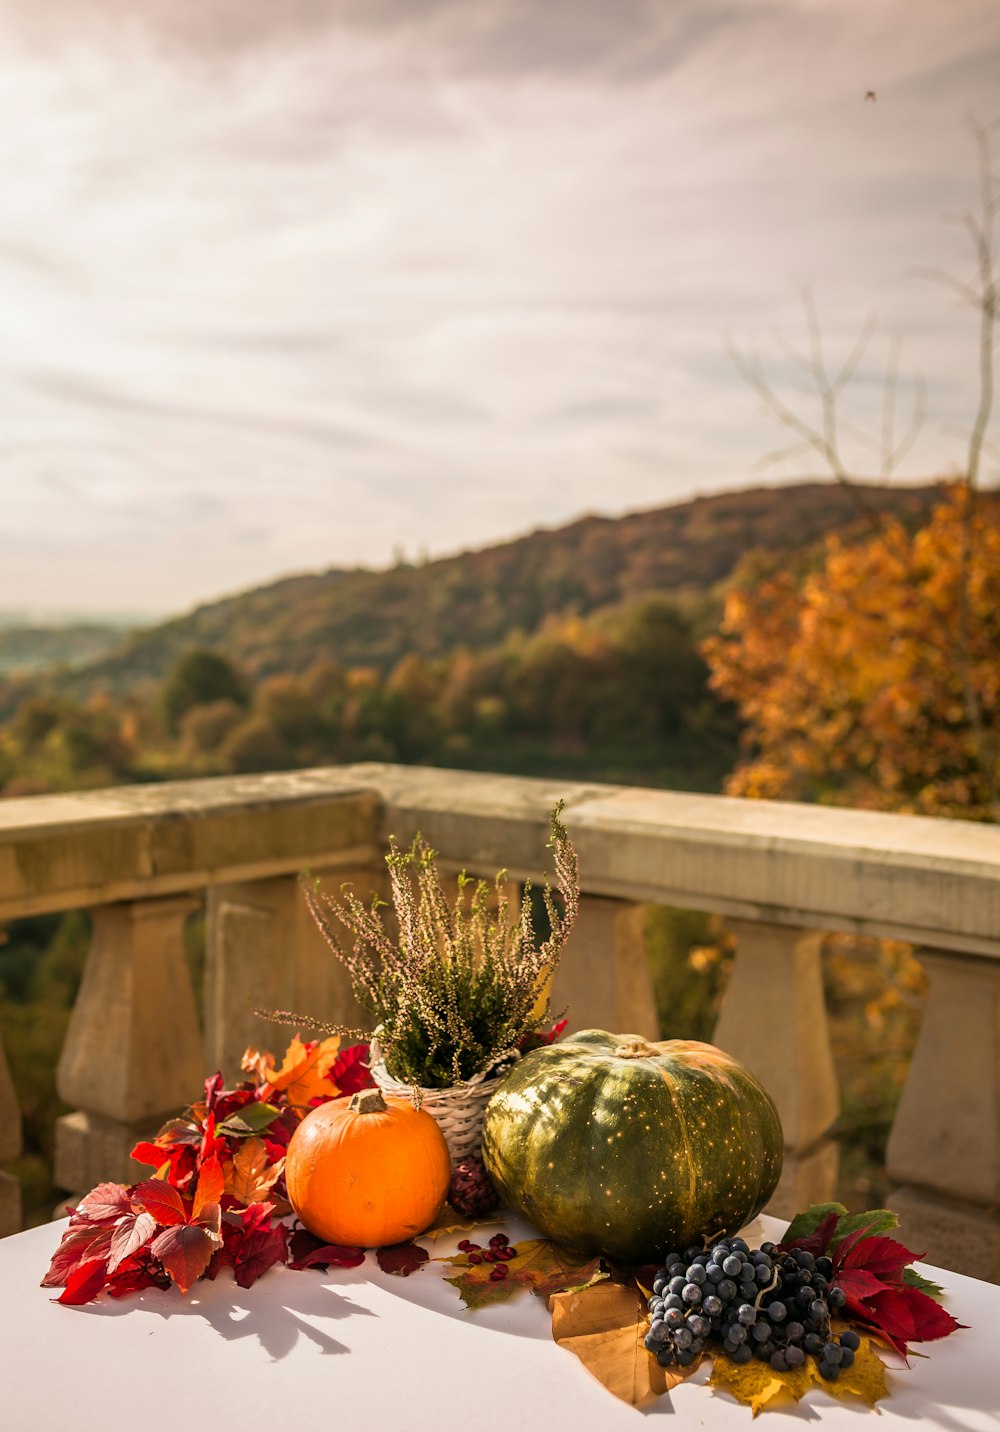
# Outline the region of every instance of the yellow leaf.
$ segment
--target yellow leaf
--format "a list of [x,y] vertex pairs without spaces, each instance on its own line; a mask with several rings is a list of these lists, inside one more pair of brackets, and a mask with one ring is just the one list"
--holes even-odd
[[492,1213],[469,1217],[464,1217],[456,1212],[446,1203],[440,1211],[434,1223],[421,1235],[421,1239],[435,1240],[456,1233],[467,1234],[479,1227],[504,1224],[509,1216],[508,1211],[499,1208]]
[[340,1041],[339,1036],[332,1036],[320,1042],[310,1052],[297,1035],[291,1041],[280,1069],[264,1068],[264,1076],[268,1084],[277,1092],[284,1092],[290,1105],[306,1108],[312,1098],[327,1097],[337,1092],[336,1087],[325,1076],[335,1062],[339,1051]]
[[284,1167],[284,1158],[272,1163],[269,1159],[264,1141],[255,1136],[243,1140],[234,1157],[224,1163],[225,1191],[245,1206],[267,1200]]
[[245,1073],[252,1075],[259,1080],[263,1079],[268,1071],[274,1069],[275,1060],[273,1054],[267,1051],[261,1051],[253,1047],[248,1047],[243,1054],[241,1061],[241,1070]]
[[639,1406],[649,1402],[679,1383],[697,1367],[697,1361],[688,1369],[662,1369],[643,1344],[648,1325],[646,1302],[638,1291],[617,1283],[602,1282],[580,1290],[555,1294],[550,1299],[554,1341],[576,1356],[593,1376],[614,1395],[632,1405]]
[[768,1364],[755,1360],[739,1366],[721,1351],[713,1350],[713,1367],[708,1386],[730,1393],[740,1403],[750,1406],[754,1416],[773,1403],[780,1405],[790,1400],[799,1401],[812,1387],[819,1387],[834,1397],[845,1399],[857,1397],[870,1406],[888,1395],[884,1365],[875,1351],[869,1338],[863,1335],[853,1365],[833,1382],[824,1379],[814,1358],[807,1356],[803,1366],[783,1373],[774,1371]]

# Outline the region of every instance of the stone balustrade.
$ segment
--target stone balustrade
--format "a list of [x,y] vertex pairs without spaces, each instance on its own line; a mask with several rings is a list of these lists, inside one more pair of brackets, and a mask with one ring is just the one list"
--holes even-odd
[[[969,823],[647,790],[390,766],[359,766],[13,800],[0,803],[0,923],[31,914],[86,907],[95,925],[92,946],[59,1066],[59,1094],[74,1109],[57,1128],[56,1176],[61,1186],[78,1193],[103,1178],[128,1178],[131,1144],[191,1098],[208,1068],[234,1073],[246,1043],[274,1042],[273,1029],[254,1015],[254,1006],[310,1010],[338,1024],[363,1022],[343,972],[326,951],[305,910],[295,878],[303,868],[367,892],[385,880],[381,859],[390,831],[404,843],[420,829],[450,868],[491,876],[503,865],[514,882],[543,875],[549,811],[559,798],[580,859],[583,906],[552,992],[576,1027],[601,1026],[657,1037],[656,1007],[642,939],[645,911],[652,903],[698,909],[726,917],[738,954],[714,1038],[757,1073],[778,1103],[786,1139],[786,1168],[771,1211],[786,1213],[834,1193],[838,1152],[830,1134],[840,1109],[821,983],[820,937],[830,931],[905,939],[915,945],[930,974],[929,1004],[887,1154],[908,1241],[940,1264],[1000,1278],[1000,829]],[[206,967],[201,1026],[184,956],[183,922],[205,903]],[[19,1113],[0,1050],[0,1163],[18,1156]],[[18,1226],[15,1181],[0,1173],[0,1233]]]

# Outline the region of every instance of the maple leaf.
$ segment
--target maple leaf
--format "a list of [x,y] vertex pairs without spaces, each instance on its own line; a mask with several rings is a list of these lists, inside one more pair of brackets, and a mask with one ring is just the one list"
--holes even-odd
[[114,1230],[111,1224],[95,1225],[83,1225],[75,1227],[71,1225],[64,1234],[52,1258],[48,1269],[41,1283],[42,1287],[63,1287],[83,1263],[106,1259],[109,1252]]
[[728,1392],[739,1402],[751,1407],[754,1416],[773,1403],[801,1399],[812,1387],[820,1387],[834,1397],[846,1399],[858,1396],[870,1406],[888,1395],[884,1365],[867,1337],[862,1337],[851,1368],[842,1371],[836,1381],[828,1381],[821,1376],[817,1361],[811,1357],[806,1358],[803,1366],[780,1373],[772,1369],[769,1364],[754,1360],[745,1364],[736,1364],[719,1349],[712,1352],[713,1366],[708,1385],[717,1391]]
[[93,1300],[104,1286],[108,1266],[104,1259],[93,1259],[82,1263],[67,1280],[63,1293],[54,1301],[64,1305],[76,1306],[85,1304]]
[[273,1162],[264,1141],[256,1136],[242,1140],[232,1159],[227,1160],[224,1166],[225,1192],[229,1194],[239,1203],[245,1205],[266,1201],[284,1168],[284,1156]]
[[340,1042],[339,1036],[332,1036],[322,1041],[311,1041],[305,1045],[297,1034],[289,1045],[280,1070],[264,1069],[264,1077],[274,1092],[284,1094],[289,1105],[306,1108],[312,1098],[330,1098],[331,1086],[326,1077],[336,1060]]
[[381,1270],[389,1274],[406,1277],[410,1275],[430,1259],[428,1250],[413,1242],[407,1242],[400,1244],[378,1248],[376,1252],[376,1260]]
[[529,1288],[541,1296],[548,1296],[557,1292],[580,1289],[607,1277],[599,1257],[588,1259],[558,1248],[545,1238],[519,1242],[515,1257],[499,1265],[506,1268],[506,1276],[494,1281],[491,1275],[497,1264],[487,1261],[475,1264],[467,1252],[439,1260],[456,1269],[456,1277],[445,1279],[458,1290],[467,1308],[476,1309],[504,1301],[522,1289]]
[[662,1369],[643,1344],[648,1325],[646,1301],[638,1291],[619,1283],[601,1282],[578,1290],[556,1293],[550,1297],[553,1338],[562,1348],[574,1354],[608,1391],[630,1404],[640,1406],[660,1395],[695,1370],[697,1361],[688,1369]]
[[327,1244],[304,1228],[298,1228],[292,1232],[289,1242],[290,1259],[288,1267],[298,1270],[315,1267],[323,1271],[329,1266],[348,1268],[359,1266],[365,1261],[365,1250],[359,1247]]

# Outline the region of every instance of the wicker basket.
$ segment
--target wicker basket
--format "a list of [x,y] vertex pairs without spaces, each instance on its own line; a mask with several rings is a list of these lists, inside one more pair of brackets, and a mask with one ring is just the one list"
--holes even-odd
[[460,1084],[444,1088],[426,1088],[409,1085],[394,1078],[386,1068],[377,1039],[372,1039],[369,1071],[383,1094],[407,1098],[432,1116],[442,1130],[454,1165],[468,1156],[480,1152],[483,1117],[486,1105],[512,1063],[519,1057],[517,1050],[510,1051],[496,1062],[502,1064],[501,1073],[494,1072],[495,1066]]

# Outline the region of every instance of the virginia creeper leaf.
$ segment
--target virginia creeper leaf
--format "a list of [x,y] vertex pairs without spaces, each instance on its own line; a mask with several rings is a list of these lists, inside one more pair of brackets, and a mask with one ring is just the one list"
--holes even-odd
[[102,1289],[106,1277],[107,1265],[104,1259],[94,1259],[81,1264],[68,1279],[64,1291],[55,1302],[66,1305],[83,1305],[93,1300]]
[[84,1218],[91,1223],[114,1221],[131,1210],[130,1197],[127,1188],[117,1183],[106,1182],[97,1186],[78,1203],[75,1210],[76,1215]]
[[64,1287],[68,1280],[83,1263],[106,1259],[109,1251],[114,1230],[112,1224],[94,1225],[83,1224],[77,1227],[70,1226],[64,1234],[51,1260],[49,1268],[41,1282],[42,1287]]
[[154,1216],[148,1212],[130,1213],[120,1220],[115,1227],[111,1236],[107,1271],[109,1276],[114,1274],[121,1264],[152,1238],[156,1231],[157,1225]]
[[428,1250],[413,1242],[407,1242],[400,1244],[376,1249],[376,1261],[384,1273],[407,1277],[429,1260]]
[[184,1295],[206,1269],[216,1245],[207,1230],[195,1224],[183,1223],[165,1228],[150,1244],[151,1253],[160,1261],[172,1280]]
[[289,1240],[289,1267],[298,1270],[314,1267],[324,1270],[329,1266],[348,1268],[359,1266],[364,1262],[365,1250],[358,1247],[326,1244],[306,1229],[294,1229]]
[[164,1180],[155,1178],[142,1181],[134,1187],[132,1194],[132,1202],[139,1205],[152,1215],[160,1226],[168,1226],[184,1223],[188,1217],[180,1194],[172,1185]]

